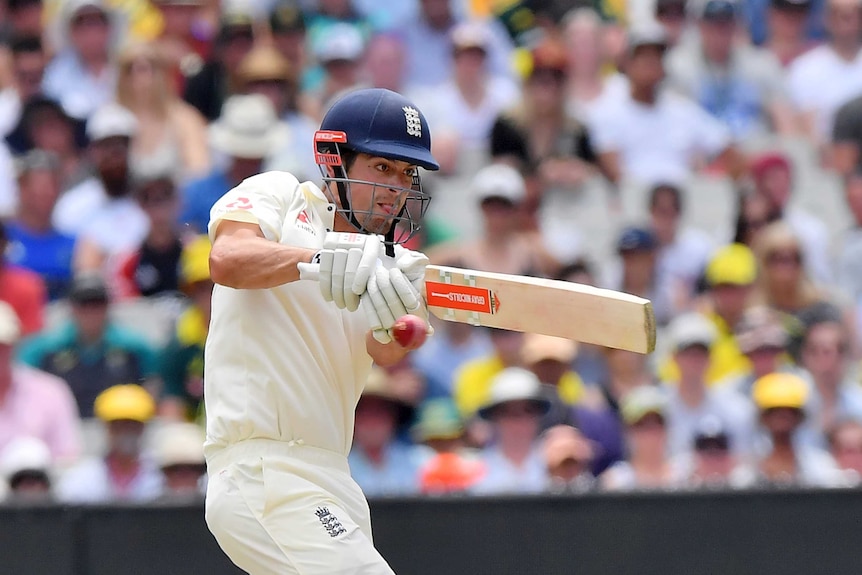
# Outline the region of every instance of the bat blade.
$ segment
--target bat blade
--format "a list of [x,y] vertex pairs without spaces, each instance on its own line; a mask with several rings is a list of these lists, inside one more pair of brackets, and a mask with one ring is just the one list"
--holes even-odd
[[430,265],[426,268],[425,287],[429,311],[440,319],[517,331],[556,336],[583,342],[645,354],[654,351],[656,334],[654,314],[649,300],[621,292],[569,282],[440,266]]

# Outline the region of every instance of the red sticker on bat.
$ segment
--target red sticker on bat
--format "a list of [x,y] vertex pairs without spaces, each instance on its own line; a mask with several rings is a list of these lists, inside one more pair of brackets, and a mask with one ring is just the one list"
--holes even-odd
[[491,290],[477,287],[425,281],[427,305],[460,310],[492,314],[499,310],[499,300]]

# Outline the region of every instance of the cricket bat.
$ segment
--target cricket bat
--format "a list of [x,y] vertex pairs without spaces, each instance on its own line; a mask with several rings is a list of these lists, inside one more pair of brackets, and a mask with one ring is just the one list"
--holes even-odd
[[[647,299],[621,292],[570,282],[433,265],[427,265],[425,275],[425,294],[429,312],[443,320],[560,337],[582,342],[647,354],[654,351],[656,340],[656,325],[651,302]],[[310,266],[300,275],[304,279],[316,279],[316,270],[312,271]]]
[[425,280],[426,299],[429,311],[440,319],[496,328],[561,337],[581,342],[647,354],[654,351],[656,340],[656,326],[651,302],[647,299],[621,292],[570,282],[433,265],[427,265]]

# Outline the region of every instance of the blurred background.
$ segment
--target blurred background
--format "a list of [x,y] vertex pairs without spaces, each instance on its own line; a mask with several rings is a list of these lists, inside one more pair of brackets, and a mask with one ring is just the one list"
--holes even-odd
[[[739,563],[708,563],[702,572],[809,572],[805,558],[847,573],[840,539],[822,535],[853,521],[837,510],[857,509],[862,469],[862,226],[862,0],[25,0],[0,1],[0,531],[19,556],[48,561],[58,573],[96,573],[81,556],[122,558],[135,547],[170,560],[157,573],[186,572],[181,555],[223,560],[203,524],[203,350],[209,322],[208,211],[220,196],[246,178],[263,170],[281,170],[320,183],[311,136],[333,100],[353,89],[379,86],[406,94],[427,117],[441,170],[421,177],[434,198],[422,229],[407,245],[428,254],[433,263],[575,281],[651,298],[659,324],[658,350],[648,357],[554,338],[441,322],[425,346],[397,367],[374,370],[357,408],[351,468],[375,509],[381,550],[409,557],[401,540],[415,528],[446,552],[465,543],[438,535],[484,515],[475,537],[506,524],[493,541],[471,546],[483,561],[461,572],[525,573],[525,567],[493,563],[502,548],[559,560],[567,536],[595,537],[587,573],[613,554],[619,573],[652,557],[669,572],[692,572],[691,563],[667,564],[667,549],[734,549]],[[760,546],[821,538],[817,556],[784,554],[784,567],[760,564],[733,529],[782,534]],[[534,553],[504,543],[528,524],[546,535]],[[175,544],[192,532],[195,543],[148,547],[140,542],[170,523]],[[41,555],[27,543],[59,541],[74,531],[66,554]],[[663,536],[647,527],[660,519],[679,527]],[[712,517],[698,536],[690,517]],[[43,525],[45,530],[11,531],[5,525]],[[569,572],[551,561],[540,572]]]

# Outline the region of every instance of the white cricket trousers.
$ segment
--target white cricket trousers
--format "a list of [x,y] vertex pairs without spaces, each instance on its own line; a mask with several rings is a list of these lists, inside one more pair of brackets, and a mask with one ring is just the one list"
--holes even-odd
[[208,484],[206,500],[206,522],[221,548],[237,566],[253,575],[394,575],[393,571],[373,546],[368,504],[360,488],[350,476],[346,458],[338,453],[295,443],[252,438],[233,445],[208,456]]

